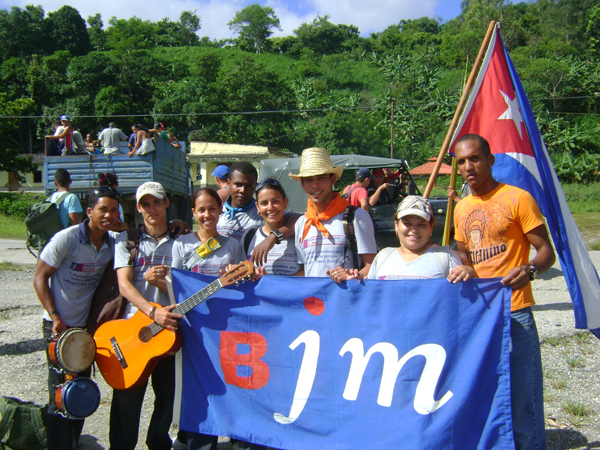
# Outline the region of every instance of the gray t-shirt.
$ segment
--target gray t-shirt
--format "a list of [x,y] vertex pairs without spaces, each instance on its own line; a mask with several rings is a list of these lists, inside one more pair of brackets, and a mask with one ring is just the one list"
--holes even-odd
[[264,221],[258,212],[255,203],[252,201],[253,206],[249,210],[245,211],[236,212],[232,220],[227,212],[225,205],[223,205],[223,211],[219,218],[217,227],[217,231],[220,235],[232,237],[237,240],[240,241],[245,231],[263,225]]
[[[436,258],[436,253],[446,253],[439,247],[431,245],[427,251],[414,261],[406,262],[397,251],[397,248],[386,248],[377,254],[372,264],[369,272],[367,278],[372,279],[389,280],[412,279],[423,279],[440,278],[444,276],[442,269],[440,259]],[[447,260],[450,266],[444,270],[448,271],[457,266],[462,264],[458,256],[453,251],[449,250],[449,258],[441,258],[441,260]]]
[[234,239],[229,238],[216,250],[211,253],[205,258],[201,259],[192,256],[195,252],[202,244],[193,232],[189,234],[178,237],[173,246],[173,267],[198,273],[219,277],[221,276],[220,270],[224,270],[228,264],[237,264],[245,260],[240,242]]
[[98,138],[102,141],[102,145],[104,148],[104,153],[109,154],[114,153],[119,151],[120,141],[126,141],[129,139],[127,137],[119,128],[110,127],[105,129],[99,134]]
[[[108,232],[105,237],[105,241],[98,252],[86,233],[86,225],[89,221],[84,222],[56,233],[40,254],[40,259],[56,269],[50,280],[50,286],[55,306],[63,322],[70,327],[84,327],[86,322],[94,292],[106,268],[113,257],[114,251],[114,237]],[[51,320],[46,310],[43,316],[45,320]]]
[[[133,267],[132,284],[147,301],[157,303],[163,306],[168,306],[170,302],[169,296],[153,285],[147,282],[144,278],[145,272],[155,266],[160,265],[172,266],[172,249],[174,241],[167,235],[157,244],[156,240],[144,233],[140,230],[141,238],[138,248],[137,260],[133,262]],[[130,255],[130,251],[126,248],[127,240],[127,232],[123,231],[118,235],[115,247],[115,262],[114,267],[117,269],[128,266]],[[124,318],[130,318],[138,311],[137,307],[128,302],[125,308]]]
[[[305,276],[310,277],[326,277],[326,270],[341,266],[347,269],[353,269],[353,259],[351,249],[345,251],[346,239],[343,226],[343,212],[322,223],[329,232],[331,237],[326,238],[315,226],[311,226],[306,237],[301,241],[306,220],[305,216],[300,217],[295,225],[295,235],[297,262],[304,264]],[[354,226],[359,255],[364,254],[376,254],[377,250],[372,220],[368,212],[360,208],[355,211]]]
[[[267,260],[265,267],[267,274],[274,275],[290,276],[302,269],[302,265],[297,262],[296,257],[296,252],[294,238],[284,240],[278,244],[276,243],[267,255]],[[247,256],[249,260],[254,248],[265,240],[267,236],[263,231],[262,227],[258,227],[248,246]],[[245,235],[241,242],[245,242]]]

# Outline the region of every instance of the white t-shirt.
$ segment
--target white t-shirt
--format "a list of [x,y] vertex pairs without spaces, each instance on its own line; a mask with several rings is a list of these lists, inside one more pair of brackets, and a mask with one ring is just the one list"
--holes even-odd
[[223,205],[223,211],[219,218],[217,227],[217,231],[220,235],[232,237],[237,240],[240,241],[245,231],[263,225],[264,221],[258,212],[254,201],[252,201],[253,205],[248,211],[236,212],[233,219],[230,219],[230,215],[227,212],[225,205]]
[[[85,327],[93,295],[96,288],[106,268],[113,257],[115,241],[112,234],[106,233],[104,242],[98,252],[86,233],[85,223],[90,222],[87,220],[81,224],[75,225],[56,233],[42,251],[40,259],[56,269],[50,280],[50,286],[55,306],[63,322],[70,327]],[[43,317],[47,320],[51,320],[46,310]]]
[[[291,276],[302,269],[302,265],[297,262],[294,238],[284,240],[278,244],[276,243],[267,255],[267,261],[264,267],[267,273],[271,275]],[[250,258],[253,249],[267,238],[261,227],[259,227],[250,241],[246,257]],[[241,242],[244,243],[246,234],[251,230],[247,230]]]
[[[306,237],[301,242],[306,216],[300,217],[295,225],[295,236],[297,261],[304,265],[306,277],[326,277],[326,270],[341,266],[347,269],[353,269],[353,259],[351,249],[346,250],[346,237],[343,226],[343,212],[322,223],[329,232],[331,237],[326,238],[315,226],[311,226]],[[355,211],[354,225],[358,254],[376,254],[377,250],[372,220],[368,212],[359,208]]]
[[412,279],[421,279],[442,278],[444,275],[440,266],[440,261],[436,255],[438,253],[449,255],[441,260],[448,260],[449,267],[445,270],[448,271],[462,263],[454,251],[449,250],[449,254],[436,246],[430,246],[425,253],[415,260],[407,263],[401,256],[396,248],[386,248],[377,254],[372,264],[369,272],[367,278],[372,279],[389,280]]
[[172,267],[217,277],[221,276],[220,270],[224,270],[228,264],[237,264],[245,260],[240,242],[232,238],[228,238],[221,247],[211,253],[205,259],[189,258],[202,244],[193,232],[189,234],[178,237],[173,246],[173,256]]
[[[174,241],[167,235],[157,244],[156,240],[144,233],[140,229],[141,237],[138,247],[138,253],[136,261],[134,261],[133,266],[132,284],[147,301],[157,303],[163,306],[168,306],[170,302],[169,296],[153,285],[147,282],[144,277],[145,272],[155,266],[160,265],[166,265],[171,266],[172,260],[172,249]],[[124,231],[119,234],[115,247],[115,269],[127,267],[130,256],[130,251],[126,248],[127,240],[127,232]],[[130,318],[139,310],[128,301],[124,313],[124,318]]]

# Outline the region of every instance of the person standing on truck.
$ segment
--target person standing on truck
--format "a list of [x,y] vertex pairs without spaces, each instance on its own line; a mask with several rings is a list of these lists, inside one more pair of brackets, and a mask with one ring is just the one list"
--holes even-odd
[[[352,225],[353,231],[350,237],[349,226],[344,226],[345,216],[348,212],[350,206],[349,202],[333,191],[334,184],[341,176],[344,167],[334,167],[328,152],[322,148],[310,148],[303,151],[299,174],[288,174],[292,179],[299,181],[308,198],[306,213],[295,223],[296,241],[296,255],[300,264],[304,264],[305,276],[314,277],[330,276],[336,282],[358,277],[359,268],[362,276],[366,276],[377,251],[375,240],[373,224],[368,212],[360,208],[355,210]],[[355,267],[353,251],[346,247],[347,239],[356,239],[357,259],[362,268]]]
[[60,118],[62,127],[56,128],[54,135],[47,135],[45,138],[58,141],[58,150],[62,156],[74,154],[73,143],[72,138],[73,128],[70,124],[70,118],[66,115],[62,115]]
[[152,140],[152,136],[148,128],[140,124],[134,124],[131,129],[137,134],[136,143],[133,149],[128,152],[128,156],[131,157],[135,155],[140,156],[147,154],[155,150],[154,144]]
[[172,135],[167,132],[165,126],[161,123],[155,123],[153,129],[149,130],[153,135],[154,140],[156,143],[156,139],[160,137],[169,143],[177,148],[181,148],[181,144],[177,141],[176,137]]
[[128,139],[126,135],[117,127],[115,122],[110,122],[108,128],[103,129],[99,135],[98,138],[101,142],[104,149],[104,154],[111,154],[119,152],[120,145],[120,141],[125,141],[126,143]]
[[85,154],[86,152],[86,146],[82,136],[80,132],[77,127],[73,124],[70,125],[73,127],[73,131],[72,136],[75,150],[76,149],[76,154]]
[[348,200],[351,205],[369,211],[369,203],[367,189],[372,179],[372,175],[368,168],[361,168],[357,171],[355,179],[357,181],[353,184],[348,186],[344,189],[342,197]]
[[59,168],[54,175],[54,183],[57,189],[57,191],[51,195],[48,201],[55,203],[64,196],[63,200],[58,207],[59,217],[64,228],[67,228],[73,225],[79,224],[81,220],[82,207],[78,197],[74,194],[68,192],[72,181],[69,172],[63,168]]
[[[118,217],[119,196],[111,189],[103,188],[91,194],[88,199],[87,220],[77,226],[70,227],[55,234],[41,253],[35,272],[33,284],[38,297],[45,310],[43,317],[43,336],[48,348],[50,338],[59,334],[72,327],[85,327],[94,292],[106,268],[113,258],[114,239],[108,232],[113,223]],[[49,401],[46,423],[48,450],[75,450],[84,425],[84,420],[73,420],[62,416],[55,402],[55,393],[58,386],[65,382],[65,375],[57,371],[51,360],[47,358],[48,373]],[[91,369],[87,369],[81,376],[89,376]]]

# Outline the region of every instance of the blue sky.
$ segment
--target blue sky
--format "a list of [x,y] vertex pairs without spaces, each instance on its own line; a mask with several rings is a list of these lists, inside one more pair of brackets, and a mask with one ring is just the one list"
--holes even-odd
[[275,35],[290,35],[300,24],[311,21],[318,15],[329,15],[332,22],[358,26],[362,35],[367,36],[372,32],[383,31],[386,27],[403,19],[414,19],[426,16],[432,17],[438,16],[447,21],[460,13],[460,0],[298,0],[172,0],[168,2],[161,0],[128,1],[116,0],[104,0],[100,2],[93,2],[89,0],[71,0],[67,2],[63,0],[0,0],[0,7],[7,9],[13,6],[23,7],[27,4],[40,4],[46,13],[54,11],[66,3],[77,9],[84,19],[96,13],[101,13],[104,22],[107,23],[110,17],[127,18],[134,16],[144,19],[156,21],[168,16],[171,20],[177,20],[183,10],[196,10],[196,14],[201,17],[202,25],[199,35],[217,39],[234,37],[233,32],[226,26],[236,12],[253,3],[272,7],[280,20],[283,30]]

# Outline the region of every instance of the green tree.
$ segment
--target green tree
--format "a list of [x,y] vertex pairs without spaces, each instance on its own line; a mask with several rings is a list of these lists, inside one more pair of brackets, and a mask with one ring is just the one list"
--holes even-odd
[[327,55],[341,52],[343,48],[342,46],[347,36],[339,27],[328,20],[330,16],[327,15],[323,16],[318,16],[310,23],[304,23],[294,30],[294,33],[298,39],[297,45],[299,49],[307,48],[317,54],[323,55]]
[[12,57],[24,57],[35,53],[40,54],[45,54],[44,41],[44,11],[41,6],[27,5],[24,9],[14,6],[8,11],[4,9],[0,9],[0,40],[3,44],[0,51],[0,56],[2,60]]
[[77,10],[70,6],[66,5],[54,12],[49,13],[45,21],[46,34],[48,38],[49,51],[52,53],[59,50],[66,50],[75,56],[84,55],[91,51],[92,47],[84,19],[82,18]]
[[104,25],[100,13],[97,13],[93,16],[88,16],[87,22],[88,24],[88,32],[90,39],[91,44],[93,48],[97,51],[107,50],[106,34],[103,28]]
[[113,16],[109,21],[109,26],[106,31],[107,43],[108,47],[115,50],[131,52],[138,50],[148,49],[156,46],[156,38],[158,35],[157,25],[149,21],[144,21],[134,16],[129,19],[118,19]]
[[[3,137],[0,141],[0,171],[12,172],[18,174],[20,181],[24,181],[24,173],[33,173],[34,167],[30,158],[17,157],[18,154],[26,151],[28,141],[20,130],[22,125],[21,120],[5,118],[0,123],[0,133]],[[34,102],[30,99],[18,99],[14,101],[8,101],[5,94],[0,93],[0,115],[5,116],[23,115],[30,114]]]
[[277,29],[282,30],[279,19],[272,8],[267,6],[263,7],[258,4],[253,4],[235,13],[234,17],[228,24],[229,28],[238,33],[241,39],[250,41],[255,49],[256,53],[261,53],[266,41],[273,33],[272,29]]
[[198,41],[197,33],[201,28],[201,21],[200,17],[196,15],[196,10],[192,11],[182,11],[182,12],[179,18],[179,24],[181,28],[182,42],[185,46],[191,47],[197,45]]

